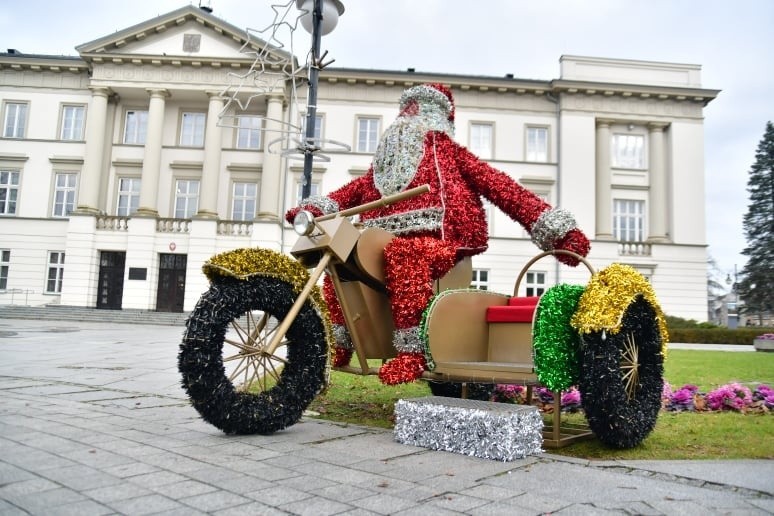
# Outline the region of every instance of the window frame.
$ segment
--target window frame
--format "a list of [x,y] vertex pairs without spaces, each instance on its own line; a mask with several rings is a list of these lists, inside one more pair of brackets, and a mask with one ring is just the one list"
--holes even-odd
[[[250,181],[246,181],[234,180],[232,184],[231,220],[234,220],[246,222],[253,221],[257,215],[260,190],[260,186],[258,182]],[[251,197],[246,194],[237,194],[237,188],[240,184],[246,187],[251,186],[255,189],[253,196]],[[253,212],[251,218],[248,213],[248,212],[245,208],[245,204],[251,201],[253,204]],[[237,216],[236,210],[238,202],[241,205],[240,216]]]
[[[86,105],[75,103],[62,103],[60,109],[60,117],[59,140],[64,141],[83,141],[86,121]],[[75,117],[71,120],[67,113],[72,109],[75,112],[80,112],[80,118]]]
[[[116,212],[116,216],[130,217],[136,212],[139,207],[140,194],[141,190],[141,177],[129,176],[122,176],[117,178]],[[125,208],[126,213],[122,213],[121,200],[123,196],[128,199],[127,205]],[[122,188],[124,180],[130,182],[132,186],[132,190],[123,190]],[[136,199],[136,203],[132,201]],[[135,190],[134,185],[137,185]]]
[[[621,198],[613,198],[612,223],[612,227],[614,239],[618,242],[635,243],[641,243],[646,241],[647,237],[647,230],[646,203],[644,199]],[[640,208],[639,212],[620,209],[624,204],[630,206]],[[639,233],[639,239],[624,239],[623,236],[629,236],[629,233]],[[635,228],[630,227],[629,221],[635,222]],[[626,222],[622,226],[620,222]]]
[[[3,128],[2,137],[10,139],[23,139],[26,137],[27,129],[27,123],[29,115],[29,101],[5,100],[3,103]],[[15,107],[14,120],[12,134],[7,133],[11,105]],[[23,107],[23,117],[20,117],[18,112],[21,107]]]
[[[256,114],[248,114],[244,115],[236,115],[235,148],[246,150],[261,150],[262,142],[262,136],[264,121],[264,117]],[[252,122],[257,121],[257,127],[242,127],[243,120],[248,120]],[[246,135],[244,145],[242,135]]]
[[[494,122],[474,121],[469,122],[469,149],[480,158],[484,160],[489,160],[494,159],[494,144],[495,126]],[[474,129],[484,128],[488,129],[488,148],[481,146],[481,137],[480,133],[477,138]]]
[[[550,148],[550,126],[542,125],[529,124],[525,126],[525,162],[544,163],[549,162]],[[534,132],[536,135],[538,131],[544,132],[545,138],[543,143],[544,147],[543,149],[538,148],[540,141],[536,138],[534,140],[529,136]]]
[[[126,108],[124,116],[124,122],[122,143],[126,145],[143,145],[146,143],[147,135],[147,127],[149,111],[148,109],[140,109]],[[136,123],[134,123],[134,127],[130,132],[129,123],[130,114],[140,115],[144,113],[144,119],[141,115]]]
[[525,296],[530,297],[535,296],[539,297],[547,290],[546,286],[547,272],[542,270],[530,270],[525,273],[524,280]]
[[471,280],[469,288],[487,291],[490,284],[489,280],[490,274],[490,269],[473,268],[472,273]]
[[[175,183],[174,214],[173,215],[175,219],[191,219],[197,213],[200,194],[201,182],[199,179],[184,178],[176,178]],[[185,184],[187,188],[185,192],[181,192],[181,184]],[[194,193],[190,192],[190,187],[195,184],[196,188]],[[181,200],[183,204],[182,211],[180,206]]]
[[[356,117],[356,137],[355,146],[356,152],[361,153],[371,154],[375,153],[378,146],[381,129],[381,117],[369,115],[360,115]],[[365,122],[365,132],[363,127]],[[365,134],[365,139],[362,138]]]
[[[193,110],[181,110],[180,115],[179,133],[178,143],[180,147],[193,148],[203,148],[205,143],[205,138],[207,118],[207,113],[203,111]],[[190,135],[190,143],[186,142],[188,135],[186,121],[187,116],[195,116],[196,120],[201,120],[201,127],[199,128],[196,122],[191,129],[193,131]],[[200,139],[198,132],[200,128]]]
[[[77,197],[78,172],[63,170],[54,172],[53,196],[51,210],[52,217],[62,218],[67,217],[76,209]],[[69,179],[72,179],[72,184],[59,185],[59,177],[66,177],[69,184]],[[65,198],[62,202],[58,202],[58,194],[61,192]],[[61,203],[61,210],[57,208]]]
[[[21,177],[21,170],[12,168],[0,168],[0,189],[6,192],[5,198],[0,198],[0,216],[15,216],[18,212],[18,208]],[[3,182],[3,174],[7,174],[9,178],[9,182]],[[12,183],[13,177],[16,177],[16,182]],[[8,210],[11,205],[13,206],[13,210]]]
[[[65,263],[65,251],[49,251],[48,254],[45,289],[44,294],[61,294],[63,279],[63,275]],[[57,261],[52,261],[55,257]],[[53,285],[53,290],[52,287],[52,281]]]
[[[644,134],[636,133],[615,132],[611,135],[610,148],[610,163],[612,168],[632,170],[646,170],[648,166],[647,156],[648,150],[647,151],[648,140]],[[627,156],[624,151],[628,146],[621,147],[618,140],[631,140],[635,139],[641,143],[633,152],[628,152],[634,156]]]
[[3,291],[7,290],[9,275],[11,259],[11,249],[2,248],[0,251],[0,291]]

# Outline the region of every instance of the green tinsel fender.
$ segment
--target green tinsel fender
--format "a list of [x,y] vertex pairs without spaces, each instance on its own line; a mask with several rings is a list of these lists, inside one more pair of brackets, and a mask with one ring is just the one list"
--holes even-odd
[[578,384],[580,370],[578,348],[580,341],[579,333],[571,326],[570,321],[578,305],[579,300],[584,291],[584,287],[578,285],[558,284],[545,292],[540,299],[537,307],[533,324],[533,348],[535,369],[539,382],[554,392],[560,392]]

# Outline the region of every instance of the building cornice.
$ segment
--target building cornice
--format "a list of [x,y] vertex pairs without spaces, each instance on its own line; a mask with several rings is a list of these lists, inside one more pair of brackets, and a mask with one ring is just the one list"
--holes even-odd
[[612,97],[617,96],[627,98],[687,101],[701,103],[705,106],[719,95],[720,90],[684,87],[653,86],[637,84],[621,84],[601,82],[557,79],[551,82],[551,92],[556,95],[567,94],[571,95],[578,94]]
[[337,68],[333,69],[325,68],[320,75],[320,80],[332,84],[339,83],[406,87],[429,82],[440,82],[456,90],[541,95],[549,94],[553,96],[582,94],[592,96],[633,98],[686,101],[701,103],[705,106],[719,94],[720,90],[697,88],[654,86],[638,84],[621,84],[601,82],[557,79],[553,80],[535,80],[514,78],[509,75],[502,77],[474,76],[408,71],[399,71]]
[[90,67],[85,61],[78,57],[63,56],[29,55],[15,51],[7,53],[0,53],[0,70],[10,70],[23,71],[27,70],[40,72],[45,71],[59,73],[65,72],[74,73],[84,73],[88,72]]

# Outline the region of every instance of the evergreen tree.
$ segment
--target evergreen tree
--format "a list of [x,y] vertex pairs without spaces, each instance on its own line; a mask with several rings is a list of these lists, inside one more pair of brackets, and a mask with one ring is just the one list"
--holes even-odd
[[738,286],[739,297],[744,301],[744,312],[750,316],[757,316],[759,322],[763,313],[774,311],[774,126],[770,120],[766,126],[765,133],[757,148],[755,162],[750,169],[747,187],[750,200],[748,210],[743,219],[743,225],[747,246],[741,253],[749,258],[742,271],[742,278]]

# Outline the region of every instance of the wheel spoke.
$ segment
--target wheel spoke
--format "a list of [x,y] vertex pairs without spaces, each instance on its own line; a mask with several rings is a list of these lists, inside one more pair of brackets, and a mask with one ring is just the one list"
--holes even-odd
[[[288,364],[287,359],[279,353],[267,354],[265,350],[277,330],[278,324],[270,325],[270,315],[266,312],[261,312],[257,315],[251,311],[247,311],[241,319],[236,319],[231,322],[234,332],[229,337],[224,339],[224,343],[233,347],[235,353],[229,354],[224,354],[223,363],[236,363],[229,376],[229,380],[233,383],[237,379],[242,382],[240,389],[247,391],[252,387],[265,392],[280,381],[284,367]],[[277,351],[287,349],[288,341],[284,338]]]
[[629,333],[626,337],[623,348],[621,351],[621,359],[620,368],[623,374],[621,379],[624,385],[627,396],[630,400],[635,397],[639,383],[639,366],[638,347],[633,334]]

